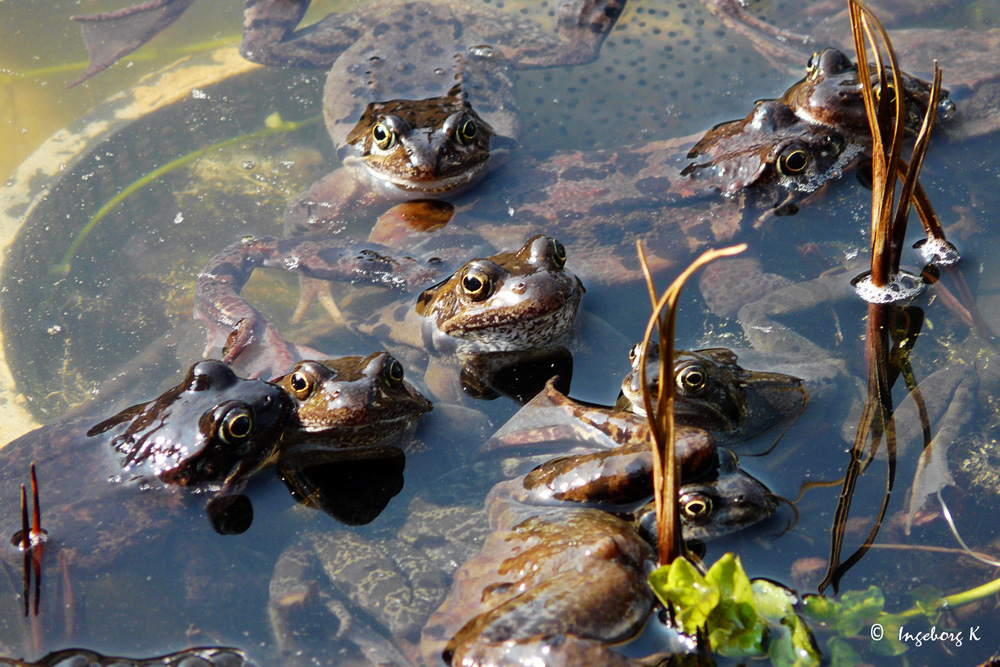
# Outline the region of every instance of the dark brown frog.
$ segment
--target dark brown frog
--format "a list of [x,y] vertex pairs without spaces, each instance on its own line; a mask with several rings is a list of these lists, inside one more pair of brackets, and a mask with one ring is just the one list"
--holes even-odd
[[[96,574],[122,571],[124,563],[141,563],[147,558],[160,558],[158,571],[167,578],[172,544],[185,556],[181,570],[200,553],[195,544],[204,544],[205,526],[191,514],[201,511],[199,498],[209,498],[209,515],[217,532],[240,533],[253,521],[247,498],[236,495],[252,474],[277,461],[298,466],[321,455],[378,446],[372,433],[383,428],[387,438],[405,432],[431,405],[404,381],[399,363],[382,351],[366,358],[348,357],[327,363],[307,362],[276,384],[239,378],[221,362],[209,360],[195,364],[181,383],[150,402],[137,405],[95,425],[88,418],[43,427],[6,445],[0,452],[0,492],[10,498],[3,521],[11,538],[22,525],[16,499],[32,462],[38,473],[44,540],[41,563],[45,581],[54,582],[59,567]],[[44,588],[41,597],[42,618],[57,623],[49,608],[56,605]],[[102,593],[76,590],[76,600],[107,603]],[[5,558],[21,563],[20,541],[8,542]],[[184,577],[175,572],[178,586]]]
[[[944,81],[957,103],[953,120],[945,130],[951,137],[970,138],[993,132],[998,125],[995,100],[1000,69],[1000,30],[973,25],[951,29],[905,27],[915,12],[941,11],[941,5],[932,3],[897,3],[888,0],[868,4],[887,26],[899,59],[913,70],[928,73],[933,72],[933,61],[938,60],[944,72]],[[786,12],[762,19],[735,0],[705,0],[703,4],[733,30],[747,36],[753,46],[779,68],[793,69],[792,65],[827,46],[835,46],[846,51],[854,50],[848,12],[842,3],[826,3],[822,6],[809,5],[809,12]]]

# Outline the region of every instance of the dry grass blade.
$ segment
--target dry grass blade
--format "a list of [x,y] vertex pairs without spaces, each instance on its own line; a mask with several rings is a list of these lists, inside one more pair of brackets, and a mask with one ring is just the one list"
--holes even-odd
[[716,259],[735,255],[745,251],[746,244],[706,251],[681,273],[661,296],[657,297],[655,287],[641,244],[637,244],[639,259],[654,307],[643,338],[639,368],[645,369],[648,351],[654,329],[659,329],[659,386],[655,409],[645,373],[640,373],[641,391],[654,442],[651,443],[654,461],[654,491],[658,532],[658,560],[660,565],[668,564],[681,554],[683,547],[679,523],[677,502],[679,478],[675,456],[673,411],[674,399],[674,383],[672,377],[676,311],[681,289],[690,276],[700,268]]

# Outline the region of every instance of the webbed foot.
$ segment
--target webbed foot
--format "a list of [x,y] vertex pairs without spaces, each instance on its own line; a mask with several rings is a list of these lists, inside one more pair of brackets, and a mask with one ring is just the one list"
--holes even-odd
[[90,15],[75,16],[71,19],[80,23],[83,37],[90,59],[90,64],[82,76],[70,83],[69,87],[75,86],[108,67],[146,43],[178,19],[195,0],[148,0],[140,4],[118,10]]

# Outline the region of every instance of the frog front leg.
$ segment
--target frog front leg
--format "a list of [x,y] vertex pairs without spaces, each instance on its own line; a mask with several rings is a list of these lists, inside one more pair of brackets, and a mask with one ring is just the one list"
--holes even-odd
[[266,369],[276,373],[291,367],[302,356],[296,347],[285,342],[273,324],[243,299],[240,292],[256,267],[280,268],[309,278],[373,283],[402,290],[435,282],[441,276],[438,267],[407,256],[393,257],[387,248],[374,244],[345,244],[339,239],[305,237],[283,241],[267,238],[246,240],[233,244],[211,259],[197,279],[194,316],[209,326],[209,347],[228,335],[223,361],[250,366],[245,372],[259,372]]

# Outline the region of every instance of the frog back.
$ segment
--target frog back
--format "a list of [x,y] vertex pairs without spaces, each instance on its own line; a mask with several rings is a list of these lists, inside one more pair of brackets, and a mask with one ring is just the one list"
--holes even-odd
[[452,114],[471,110],[492,129],[494,137],[516,140],[518,132],[517,111],[509,64],[500,52],[490,46],[472,30],[466,29],[448,7],[424,2],[377,5],[369,9],[365,33],[335,61],[328,75],[324,97],[324,111],[328,129],[339,152],[351,154],[349,146],[358,136],[367,132],[388,104],[398,114],[399,102],[419,102],[406,107],[420,125],[434,124],[435,117],[442,122]]

